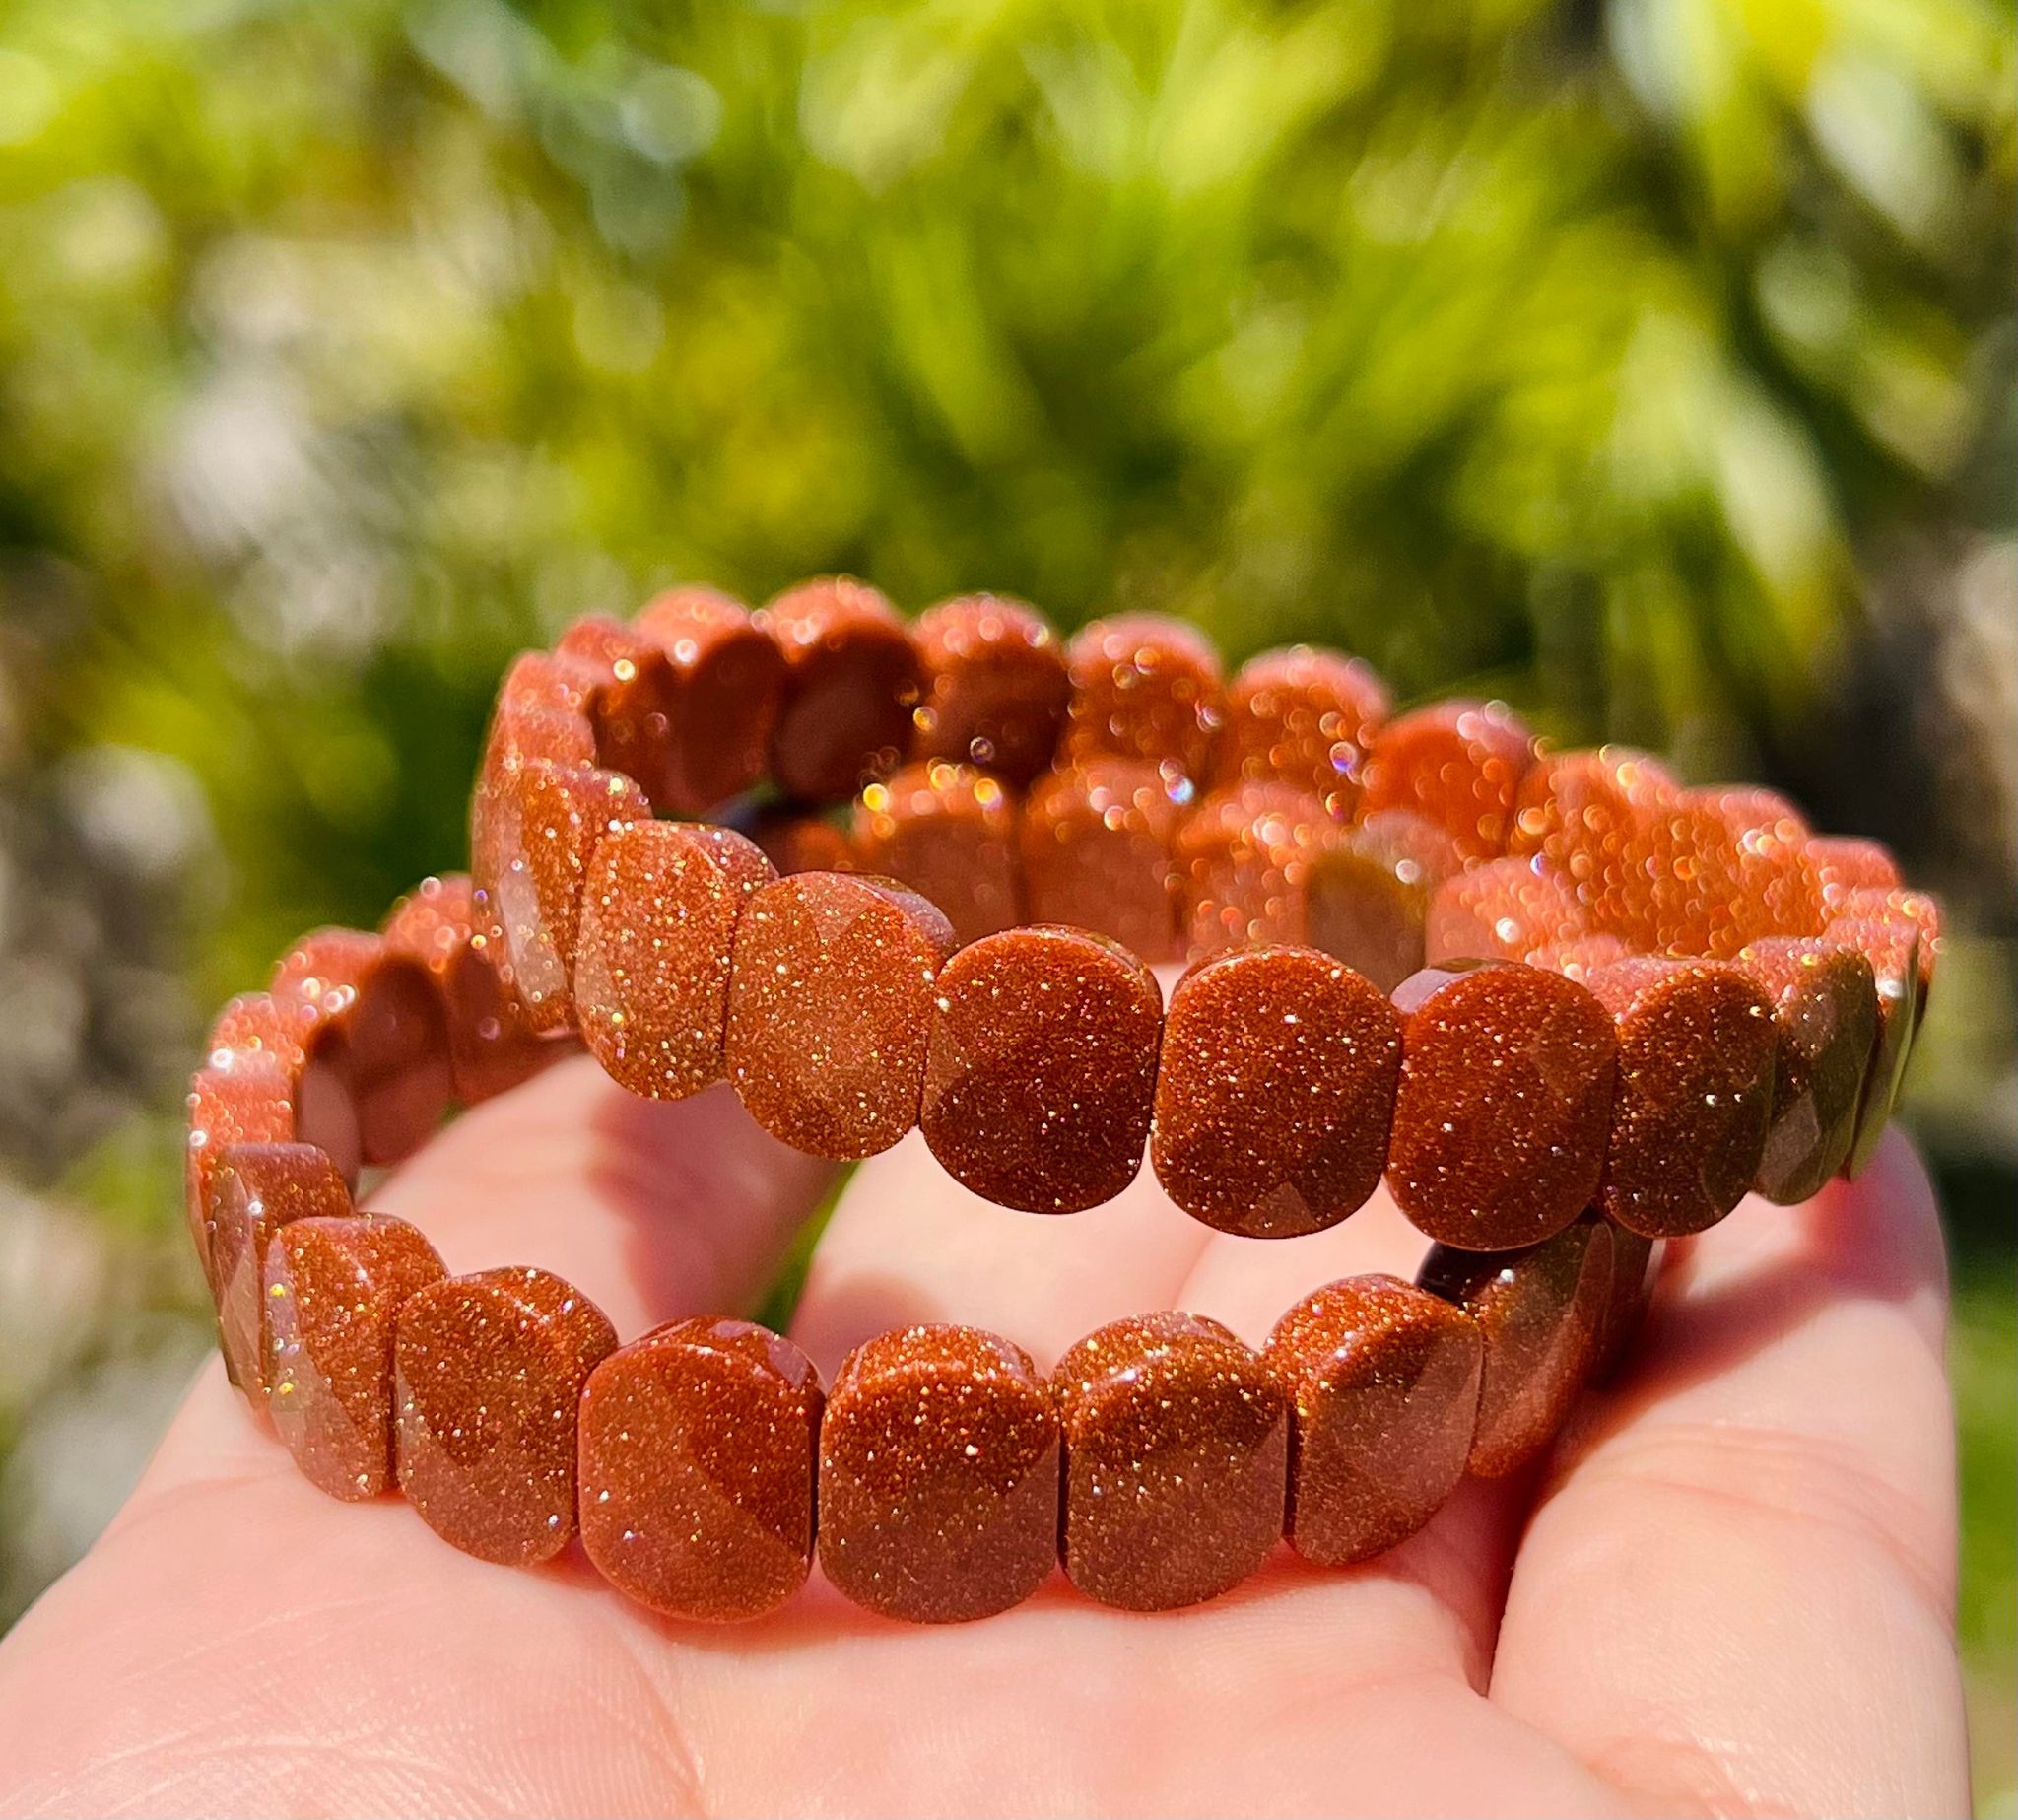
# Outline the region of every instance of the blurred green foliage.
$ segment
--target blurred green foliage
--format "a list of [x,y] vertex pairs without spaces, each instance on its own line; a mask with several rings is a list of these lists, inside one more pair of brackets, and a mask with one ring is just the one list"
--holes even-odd
[[911,605],[970,584],[1023,591],[1068,623],[1122,601],[1188,611],[1241,650],[1307,634],[1364,650],[1408,693],[1461,681],[1503,689],[1566,733],[1618,732],[1723,759],[1802,705],[1853,613],[1858,545],[1897,523],[1965,517],[2009,363],[2013,51],[2005,13],[1964,0],[1618,0],[1617,5],[1125,3],[666,6],[15,0],[0,91],[0,535],[74,563],[87,601],[50,735],[124,741],[185,757],[208,787],[241,892],[211,956],[218,984],[246,976],[308,901],[369,914],[419,863],[450,861],[482,698],[505,651],[576,610],[632,604],[660,576],[706,576],[759,596],[808,571],[858,570]]
[[[621,5],[582,0],[12,0],[0,21],[0,777],[55,822],[146,784],[137,920],[121,964],[151,959],[175,994],[145,1040],[105,1022],[139,990],[84,988],[80,1057],[157,1055],[134,1112],[56,1157],[74,1199],[158,1233],[172,1180],[171,1080],[205,1003],[252,981],[305,921],[371,918],[416,875],[461,860],[463,804],[489,694],[506,655],[583,610],[627,610],[661,580],[703,577],[758,598],[806,573],[854,570],[910,606],[974,585],[1025,593],[1066,625],[1122,604],[1188,613],[1236,654],[1300,636],[1363,651],[1408,696],[1455,686],[1507,694],[1551,732],[1666,745],[1697,775],[1795,769],[1819,739],[1851,805],[1887,787],[1936,864],[1942,829],[1998,823],[1918,737],[1852,739],[1829,713],[1871,655],[1883,599],[2009,535],[2013,471],[2014,30],[2008,5],[1945,0],[922,0]],[[1971,1489],[1971,1643],[2010,1685],[2009,1428],[2008,1235],[1960,1328]],[[90,812],[74,844],[10,843],[14,873],[58,898],[111,837]],[[2004,874],[1976,866],[1948,881],[2008,931]],[[1910,619],[1893,694],[1933,689]]]

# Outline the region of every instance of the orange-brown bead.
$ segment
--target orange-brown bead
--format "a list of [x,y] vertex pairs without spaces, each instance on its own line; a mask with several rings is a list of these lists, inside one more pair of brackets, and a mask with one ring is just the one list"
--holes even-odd
[[1505,851],[1514,819],[1519,786],[1531,762],[1532,738],[1525,724],[1502,703],[1459,701],[1417,709],[1392,720],[1379,732],[1367,769],[1363,806],[1367,814],[1402,808],[1419,814],[1446,831],[1467,858],[1491,858]]
[[1057,1557],[1060,1474],[1059,1428],[1049,1386],[1023,1350],[991,1334],[958,1326],[920,1326],[882,1334],[856,1349],[842,1364],[831,1390],[820,1432],[818,1553],[825,1576],[845,1597],[874,1612],[917,1622],[952,1622],[988,1616],[1021,1602],[1048,1577]]
[[1389,1141],[1386,1180],[1397,1203],[1421,1232],[1444,1244],[1478,1251],[1533,1245],[1560,1231],[1588,1206],[1597,1188],[1606,1149],[1618,1050],[1612,1019],[1586,988],[1564,977],[1521,965],[1492,964],[1456,974],[1426,970],[1394,994],[1405,1016],[1401,1076]]
[[576,1421],[581,1389],[590,1372],[615,1346],[615,1332],[600,1311],[569,1283],[540,1269],[514,1267],[441,1279],[412,1295],[397,1313],[394,1334],[397,1477],[409,1502],[436,1532],[466,1553],[504,1564],[527,1565],[549,1559],[569,1543],[576,1528]]
[[969,765],[933,762],[905,767],[886,781],[865,787],[855,809],[851,845],[856,864],[865,872],[896,878],[941,909],[962,944],[1016,925],[1020,918],[1015,804],[999,778]]
[[228,1070],[237,1059],[257,1057],[269,1060],[291,1077],[298,1073],[304,1059],[303,1035],[299,1019],[299,1006],[281,1004],[268,992],[255,992],[237,995],[228,1002],[211,1026],[205,1045],[207,1066]]
[[1811,1198],[1846,1162],[1854,1133],[1857,1112],[1877,1035],[1878,1003],[1872,963],[1856,949],[1817,939],[1773,937],[1747,946],[1737,964],[1758,983],[1773,1006],[1777,1038],[1773,1101],[1764,1152],[1754,1186],[1762,1196],[1781,1205]]
[[1383,991],[1391,991],[1424,965],[1427,909],[1438,886],[1465,863],[1457,844],[1444,829],[1407,810],[1387,810],[1371,815],[1359,826],[1333,834],[1311,858],[1305,876],[1304,940],[1351,966]]
[[1878,1009],[1878,1035],[1867,1069],[1850,1152],[1843,1168],[1852,1180],[1869,1164],[1903,1091],[1905,1072],[1917,1032],[1920,997],[1918,988],[1921,928],[1904,915],[1895,914],[1879,919],[1837,918],[1826,925],[1823,940],[1860,951],[1872,965]]
[[732,954],[737,921],[749,898],[776,875],[757,845],[728,830],[666,822],[642,822],[611,832],[598,843],[588,868],[574,970],[573,997],[578,1028],[588,1048],[614,1080],[638,1095],[680,1100],[722,1078]]
[[[366,931],[325,927],[303,937],[279,962],[269,990],[278,1004],[293,1013],[305,1055],[298,1105],[303,1138],[342,1153],[353,1118],[361,1160],[373,1165],[394,1164],[417,1152],[437,1127],[452,1096],[446,1012],[439,986],[426,966]],[[324,1108],[347,1102],[347,1110],[334,1112],[334,1131]]]
[[893,881],[834,873],[803,873],[765,886],[748,899],[736,926],[726,1040],[728,1073],[747,1110],[769,1132],[803,1152],[837,1159],[861,1158],[889,1148],[917,1122],[937,975],[953,946],[952,930],[935,907]]
[[1806,852],[1819,886],[1826,911],[1837,914],[1843,900],[1849,892],[1861,889],[1885,892],[1900,889],[1904,884],[1892,854],[1878,842],[1852,837],[1810,836]]
[[1462,1308],[1482,1329],[1484,1353],[1477,1425],[1466,1468],[1476,1477],[1504,1477],[1537,1456],[1552,1440],[1595,1369],[1613,1292],[1615,1230],[1596,1216],[1585,1216],[1541,1245],[1512,1252],[1480,1253],[1434,1246],[1419,1274],[1419,1285]]
[[924,694],[915,714],[915,758],[970,763],[1021,787],[1050,765],[1072,691],[1062,648],[1049,627],[1025,602],[978,593],[945,601],[921,614],[911,630],[924,671]]
[[1588,915],[1569,879],[1543,856],[1510,856],[1484,863],[1446,878],[1433,895],[1426,915],[1424,939],[1425,964],[1434,967],[1452,961],[1491,959],[1522,960],[1532,951],[1586,935]]
[[629,776],[655,804],[663,806],[676,714],[676,681],[665,651],[619,621],[596,614],[574,622],[554,646],[557,669],[581,691],[581,709],[595,736],[595,764]]
[[482,931],[490,957],[535,1032],[566,1030],[572,1023],[571,981],[586,867],[597,843],[615,828],[652,819],[648,800],[633,781],[614,772],[530,761],[493,781],[480,781],[472,826],[472,873],[491,921]]
[[326,1154],[309,1143],[272,1142],[230,1145],[220,1153],[211,1179],[205,1226],[223,1355],[229,1377],[256,1403],[264,1401],[269,1387],[263,1307],[265,1260],[274,1236],[288,1223],[310,1216],[347,1216],[352,1209],[349,1188]]
[[1121,1192],[1137,1174],[1150,1128],[1162,1019],[1161,992],[1150,970],[1119,945],[1082,931],[1039,924],[986,937],[956,953],[939,972],[925,1069],[920,1123],[929,1147],[948,1174],[991,1202],[1032,1212],[1066,1213],[1097,1205]]
[[1215,772],[1218,782],[1276,781],[1314,792],[1337,819],[1348,820],[1357,810],[1366,760],[1374,735],[1392,711],[1387,692],[1376,673],[1361,660],[1305,644],[1262,652],[1244,665],[1228,686],[1224,727],[1216,751]]
[[1025,802],[1020,832],[1025,913],[1033,921],[1079,927],[1111,938],[1154,964],[1177,954],[1177,884],[1174,853],[1184,787],[1147,761],[1098,757],[1051,773],[1038,781]]
[[395,1317],[409,1299],[446,1275],[440,1259],[419,1230],[390,1216],[309,1216],[283,1225],[266,1249],[263,1274],[268,1408],[280,1439],[311,1484],[340,1501],[366,1500],[386,1491],[393,1478],[393,1334]]
[[1753,924],[1756,910],[1745,903],[1746,881],[1736,839],[1714,791],[1680,791],[1649,809],[1634,826],[1625,844],[1612,928],[1643,952],[1732,959],[1744,944],[1745,930]]
[[1730,834],[1736,860],[1737,899],[1733,907],[1737,935],[1748,941],[1774,936],[1811,936],[1819,934],[1825,918],[1823,882],[1808,854],[1809,829],[1791,803],[1776,792],[1753,786],[1726,786],[1707,793]]
[[1180,826],[1175,849],[1181,901],[1180,918],[1189,954],[1196,958],[1246,942],[1303,942],[1307,936],[1308,878],[1312,860],[1336,835],[1336,827],[1317,795],[1291,785],[1264,781],[1237,784],[1208,796]]
[[1141,1611],[1173,1609],[1209,1599],[1235,1586],[1265,1560],[1282,1533],[1290,1430],[1287,1398],[1260,1357],[1218,1322],[1185,1314],[1160,1313],[1112,1322],[1076,1343],[1062,1357],[1052,1378],[1064,1443],[1064,1492],[1060,1553],[1067,1575],[1079,1589],[1106,1604]]
[[788,1600],[809,1575],[814,1533],[814,1491],[823,1394],[815,1368],[789,1341],[744,1320],[708,1316],[673,1321],[608,1355],[588,1377],[579,1411],[579,1498],[582,1541],[591,1561],[625,1594],[663,1614],[692,1620],[730,1621],[759,1617]]
[[776,643],[741,603],[710,588],[685,585],[658,595],[634,620],[634,631],[663,653],[674,683],[663,772],[651,794],[661,809],[676,815],[699,815],[749,789],[763,776],[785,686],[785,661]]
[[1177,1204],[1211,1227],[1251,1238],[1289,1237],[1328,1228],[1357,1210],[1377,1187],[1384,1165],[1401,1053],[1401,1016],[1380,992],[1345,966],[1312,949],[1266,946],[1228,953],[1192,969],[1173,991],[1158,1073],[1152,1155],[1160,1183]]
[[774,727],[770,760],[772,779],[786,796],[818,802],[842,799],[895,770],[907,751],[921,684],[920,662],[905,626],[880,591],[845,577],[809,581],[775,598],[764,609],[760,622],[781,649],[786,667],[783,703]]
[[1922,1017],[1942,948],[1942,917],[1939,901],[1929,894],[1915,890],[1861,886],[1846,891],[1831,909],[1832,917],[1856,921],[1886,920],[1898,915],[1917,925],[1921,937],[1917,954],[1919,1010]]
[[1618,930],[1630,926],[1635,884],[1630,871],[1635,842],[1644,840],[1650,823],[1679,793],[1679,785],[1666,769],[1648,755],[1631,748],[1609,745],[1596,749],[1544,754],[1524,775],[1517,792],[1515,817],[1508,841],[1511,854],[1540,856],[1565,875],[1600,929]]
[[185,1218],[193,1247],[215,1294],[216,1280],[209,1240],[210,1195],[222,1153],[235,1144],[292,1144],[297,1136],[293,1081],[277,1062],[263,1053],[223,1051],[230,1058],[225,1066],[214,1063],[193,1075],[186,1098],[185,1172]]
[[1460,1308],[1388,1275],[1366,1275],[1334,1282],[1305,1297],[1279,1319],[1264,1349],[1267,1364],[1285,1389],[1294,1413],[1294,1438],[1285,1534],[1301,1555],[1323,1566],[1345,1566],[1379,1555],[1420,1530],[1440,1510],[1464,1473],[1476,1427],[1484,1356],[1483,1331]]
[[434,976],[444,1006],[450,1081],[454,1098],[465,1106],[478,1104],[523,1082],[569,1049],[569,1045],[543,1040],[532,1031],[514,997],[505,991],[481,931],[488,913],[468,876],[452,874],[425,880],[393,909],[381,930],[386,949],[419,962]]
[[482,775],[500,775],[524,763],[540,760],[566,765],[595,765],[597,740],[586,710],[586,692],[581,678],[546,652],[525,652],[512,662],[501,687],[485,746]]
[[1598,970],[1589,977],[1590,990],[1617,1021],[1620,1058],[1598,1206],[1618,1226],[1651,1239],[1701,1232],[1725,1216],[1749,1190],[1763,1155],[1773,1099],[1778,1037],[1771,1004],[1742,971],[1721,963],[1642,957]]
[[1216,650],[1202,634],[1184,622],[1157,614],[1132,613],[1090,622],[1071,640],[1066,653],[1072,692],[1063,747],[1068,760],[1110,755],[1168,765],[1193,781],[1208,775],[1213,747],[1224,718],[1223,673]]

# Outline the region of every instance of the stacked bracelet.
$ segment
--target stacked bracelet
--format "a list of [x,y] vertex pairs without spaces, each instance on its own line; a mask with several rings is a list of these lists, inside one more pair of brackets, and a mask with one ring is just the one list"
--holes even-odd
[[[1686,789],[1644,753],[1545,751],[1502,705],[1453,702],[1397,715],[1364,663],[1304,647],[1257,656],[1230,680],[1194,630],[1147,615],[1097,622],[1063,645],[1028,606],[985,595],[946,602],[908,627],[873,588],[839,579],[798,587],[756,615],[711,590],[677,590],[627,624],[591,619],[510,669],[488,736],[472,813],[472,877],[427,880],[374,933],[316,931],[220,1018],[190,1095],[187,1205],[230,1374],[321,1490],[351,1500],[396,1488],[453,1545],[505,1563],[546,1560],[575,1537],[617,1587],[662,1612],[706,1620],[757,1617],[792,1594],[817,1558],[844,1595],[883,1614],[930,1622],[983,1616],[1025,1598],[1057,1564],[1093,1598],[1138,1610],[1193,1603],[1234,1585],[1282,1539],[1326,1566],[1369,1559],[1426,1524],[1463,1474],[1505,1475],[1532,1459],[1631,1336],[1666,1240],[1705,1230],[1748,1192],[1790,1203],[1865,1163],[1895,1105],[1938,951],[1938,911],[1873,843],[1814,836],[1786,801],[1761,789]],[[1209,1319],[1152,1313],[1088,1335],[1046,1376],[1010,1340],[960,1326],[905,1328],[857,1347],[828,1386],[789,1341],[737,1318],[684,1319],[624,1345],[586,1297],[538,1268],[450,1277],[418,1230],[352,1205],[358,1172],[411,1156],[449,1109],[499,1094],[579,1045],[633,1093],[673,1100],[727,1080],[759,1124],[797,1149],[840,1160],[878,1154],[915,1127],[947,1173],[987,1200],[1051,1216],[1100,1205],[1150,1164],[1173,1202],[1218,1231],[1265,1240],[1317,1232],[1350,1216],[1381,1182],[1434,1246],[1415,1285],[1377,1275],[1323,1285],[1287,1313],[1258,1353]],[[1152,964],[1190,961],[1166,1002]]]

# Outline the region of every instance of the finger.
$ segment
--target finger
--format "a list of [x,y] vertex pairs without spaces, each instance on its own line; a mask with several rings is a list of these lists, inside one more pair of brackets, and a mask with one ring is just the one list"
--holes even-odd
[[[452,1273],[504,1265],[534,1265],[564,1277],[605,1312],[624,1339],[682,1314],[745,1312],[765,1293],[795,1234],[829,1188],[833,1166],[795,1152],[758,1128],[729,1089],[718,1086],[679,1103],[641,1100],[610,1080],[590,1057],[578,1055],[464,1114],[361,1200],[366,1207],[410,1221],[428,1236]],[[252,1476],[287,1466],[286,1455],[258,1434],[217,1371],[203,1378],[141,1484],[142,1501],[169,1485],[226,1468]]]
[[1493,1680],[1493,1699],[1554,1736],[1600,1773],[1657,1802],[1722,1811],[1956,1812],[1969,1800],[1952,1619],[1955,1535],[1952,1420],[1942,1362],[1946,1270],[1934,1198],[1916,1157],[1896,1134],[1866,1176],[1791,1210],[1750,1203],[1700,1240],[1663,1283],[1637,1365],[1565,1445],[1566,1469],[1535,1515],[1514,1569]]
[[[1524,1503],[1524,1481],[1466,1481],[1426,1528],[1386,1554],[1342,1576],[1340,1595],[1356,1609],[1327,1615],[1326,1622],[1359,1623],[1365,1607],[1377,1600],[1388,1610],[1389,1623],[1406,1626],[1421,1656],[1443,1661],[1482,1690],[1489,1674],[1493,1645]],[[1244,1239],[1218,1234],[1211,1239],[1178,1295],[1186,1310],[1217,1318],[1258,1347],[1283,1314],[1312,1290],[1346,1276],[1382,1271],[1411,1282],[1429,1244],[1393,1203],[1383,1184],[1361,1210],[1325,1232],[1288,1241]]]
[[674,1103],[641,1099],[610,1080],[590,1057],[565,1061],[526,1087],[470,1111],[368,1198],[368,1205],[420,1225],[455,1272],[505,1264],[531,1264],[557,1272],[598,1303],[624,1337],[682,1314],[743,1312],[763,1295],[795,1233],[828,1189],[834,1166],[793,1150],[761,1130],[725,1084]]
[[1016,1341],[1046,1371],[1076,1339],[1110,1319],[1171,1307],[1204,1245],[1204,1231],[1170,1203],[1146,1163],[1128,1188],[1102,1207],[1064,1216],[1031,1214],[989,1203],[947,1177],[915,1131],[891,1151],[860,1166],[843,1191],[814,1256],[793,1327],[793,1336],[829,1377],[848,1350],[879,1331],[921,1322],[946,1321],[980,1327]]

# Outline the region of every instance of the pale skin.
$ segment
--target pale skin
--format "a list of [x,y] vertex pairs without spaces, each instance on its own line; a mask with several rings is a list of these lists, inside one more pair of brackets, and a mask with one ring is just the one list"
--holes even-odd
[[[969,1626],[914,1628],[861,1614],[815,1578],[785,1610],[752,1625],[708,1629],[656,1618],[609,1589],[575,1550],[542,1570],[504,1570],[458,1555],[395,1498],[343,1507],[310,1488],[213,1366],[203,1373],[139,1488],[100,1543],[0,1645],[0,1811],[120,1813],[1956,1814],[1969,1802],[1952,1617],[1955,1548],[1952,1420],[1942,1362],[1946,1273],[1932,1193],[1912,1150],[1895,1135],[1864,1178],[1793,1210],[1752,1203],[1673,1256],[1641,1345],[1615,1384],[1587,1398],[1548,1465],[1512,1483],[1469,1483],[1421,1536],[1359,1570],[1317,1571],[1284,1550],[1243,1588],[1205,1607],[1149,1617],[1103,1610],[1056,1578],[1021,1608]],[[455,1271],[513,1261],[556,1269],[599,1302],[625,1337],[677,1315],[751,1308],[828,1177],[754,1128],[726,1089],[664,1107],[633,1100],[580,1057],[462,1118],[370,1198],[426,1229]],[[1119,1202],[1068,1220],[989,1208],[948,1182],[913,1137],[851,1180],[819,1250],[793,1331],[826,1374],[866,1333],[909,1320],[960,1319],[1016,1337],[1045,1366],[1089,1328],[1120,1314],[1173,1306],[1219,1317],[1252,1342],[1308,1288],[1365,1269],[1410,1274],[1422,1246],[1383,1195],[1325,1236],[1275,1244],[1216,1237],[1166,1202],[1147,1174]]]

